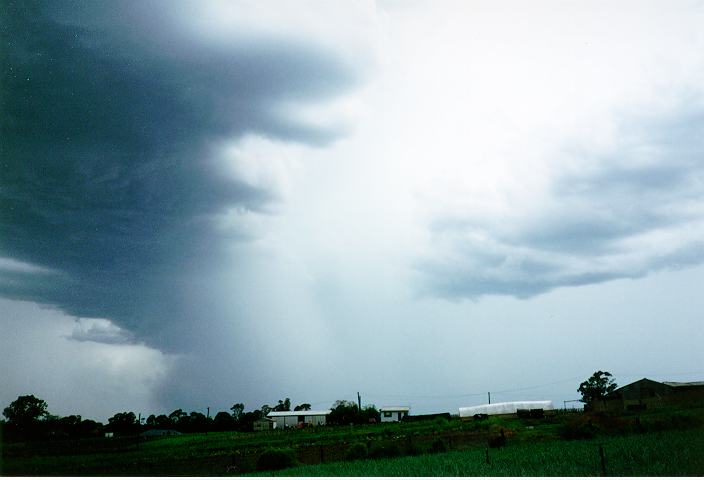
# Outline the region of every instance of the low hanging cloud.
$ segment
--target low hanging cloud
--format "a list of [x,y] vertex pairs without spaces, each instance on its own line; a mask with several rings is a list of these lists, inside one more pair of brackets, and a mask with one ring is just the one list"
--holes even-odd
[[106,319],[77,319],[73,331],[67,338],[71,340],[82,342],[94,342],[106,344],[129,344],[133,342],[133,335]]
[[[186,283],[219,263],[225,244],[252,239],[250,217],[269,213],[279,197],[278,184],[235,174],[223,175],[217,164],[217,145],[234,144],[247,136],[317,146],[332,142],[343,133],[340,129],[296,119],[287,109],[289,104],[312,105],[330,100],[361,83],[361,60],[337,55],[334,46],[315,38],[262,28],[246,19],[258,9],[243,4],[243,16],[231,5],[215,3],[201,10],[193,4],[150,1],[109,3],[21,2],[8,4],[3,15],[4,60],[0,157],[3,168],[0,184],[0,296],[52,305],[80,318],[108,318],[120,327],[152,340],[163,324],[179,320]],[[75,333],[74,338],[114,342],[119,335],[89,329]],[[218,30],[207,28],[218,15],[230,21]],[[228,213],[231,225],[223,232],[221,218]]]
[[481,212],[435,216],[430,224],[434,253],[426,256],[418,263],[427,293],[448,298],[476,298],[486,295],[509,295],[524,299],[561,287],[593,284],[621,278],[638,278],[659,270],[682,268],[704,262],[704,109],[700,104],[689,97],[689,103],[660,113],[626,116],[621,122],[616,141],[606,149],[577,144],[561,148],[544,191],[540,191],[531,202],[512,204],[504,214],[486,215]]

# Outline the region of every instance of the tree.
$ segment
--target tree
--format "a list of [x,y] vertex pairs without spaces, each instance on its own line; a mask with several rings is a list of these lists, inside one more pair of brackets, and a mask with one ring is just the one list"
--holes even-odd
[[265,416],[269,414],[273,409],[267,404],[264,404],[260,409],[262,417],[263,416]]
[[175,427],[175,426],[171,419],[164,414],[159,414],[154,420],[154,427],[161,429],[170,429]]
[[357,403],[347,400],[338,400],[332,405],[331,412],[328,416],[328,421],[330,424],[345,425],[362,422]]
[[587,406],[591,408],[596,400],[602,400],[617,388],[617,384],[612,380],[612,376],[609,372],[597,371],[588,379],[579,385],[578,392],[582,394],[582,400]]
[[234,430],[235,426],[235,421],[232,415],[226,412],[222,411],[216,414],[213,421],[213,427],[215,431],[229,431]]
[[191,412],[187,420],[187,430],[193,432],[203,432],[208,431],[211,424],[212,420],[207,417],[203,413],[199,412]]
[[361,415],[368,423],[376,423],[380,421],[380,413],[374,404],[369,404],[371,405],[366,405],[362,408]]
[[157,426],[156,417],[154,414],[150,414],[152,415],[149,415],[145,422],[146,426],[153,428]]
[[232,417],[236,422],[240,420],[244,412],[244,404],[240,403],[236,403],[229,409],[232,410]]
[[139,430],[139,426],[136,415],[132,412],[120,412],[122,413],[117,413],[112,417],[108,419],[109,428],[116,434],[130,434],[135,433]]
[[286,411],[290,411],[290,400],[289,398],[285,398],[285,400],[279,400],[277,406],[273,408],[273,411],[281,412]]
[[174,425],[176,425],[184,419],[188,417],[188,414],[181,409],[178,409],[170,413],[168,417]]
[[294,411],[309,411],[311,408],[311,404],[307,403],[304,403],[300,405],[294,407]]
[[49,415],[47,403],[43,400],[37,398],[33,395],[28,395],[19,397],[3,410],[3,415],[8,419],[8,423],[22,428],[28,426],[45,419]]

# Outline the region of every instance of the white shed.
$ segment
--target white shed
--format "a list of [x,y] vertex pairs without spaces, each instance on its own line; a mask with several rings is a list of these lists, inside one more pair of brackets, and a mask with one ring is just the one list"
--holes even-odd
[[275,412],[273,411],[267,414],[267,418],[275,420],[274,428],[279,428],[294,427],[301,424],[312,425],[325,425],[327,416],[331,413],[331,410],[321,410],[317,411],[311,410],[305,411],[291,411]]
[[385,407],[381,407],[379,410],[381,419],[381,422],[393,422],[400,421],[409,414],[410,407],[406,406],[389,406]]
[[515,414],[520,409],[530,410],[534,409],[553,410],[554,408],[552,401],[549,401],[521,401],[486,404],[470,407],[459,407],[459,413],[460,417],[471,417],[476,414],[485,414],[489,415],[504,414]]

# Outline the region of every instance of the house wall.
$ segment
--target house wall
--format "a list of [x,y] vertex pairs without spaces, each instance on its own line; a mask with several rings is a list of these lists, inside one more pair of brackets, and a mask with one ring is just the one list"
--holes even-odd
[[[399,421],[409,413],[404,411],[403,412],[399,411],[392,411],[390,412],[381,412],[381,422],[397,422]],[[386,417],[384,413],[391,413],[391,417]]]
[[270,430],[274,428],[276,428],[276,422],[262,421],[257,421],[253,422],[253,430],[255,431],[259,431]]
[[669,404],[686,405],[701,405],[704,401],[704,386],[684,386],[680,387],[674,388],[671,397],[667,399]]
[[297,427],[300,422],[299,416],[304,416],[303,423],[317,426],[318,425],[326,425],[326,415],[305,415],[305,411],[301,411],[299,415],[297,411],[295,415],[278,416],[274,418],[277,424],[275,428]]

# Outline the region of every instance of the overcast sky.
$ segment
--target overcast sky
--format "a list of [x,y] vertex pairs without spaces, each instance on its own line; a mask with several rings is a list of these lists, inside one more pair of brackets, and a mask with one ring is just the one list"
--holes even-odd
[[354,1],[165,1],[8,3],[2,19],[3,67],[0,95],[0,404],[4,407],[20,395],[35,394],[57,415],[77,414],[103,421],[116,412],[169,413],[177,408],[214,413],[242,401],[248,411],[285,398],[323,408],[361,392],[363,403],[410,405],[414,413],[444,412],[491,401],[577,399],[577,385],[596,370],[610,370],[620,385],[644,377],[656,380],[704,380],[704,295],[704,2],[590,2]]

